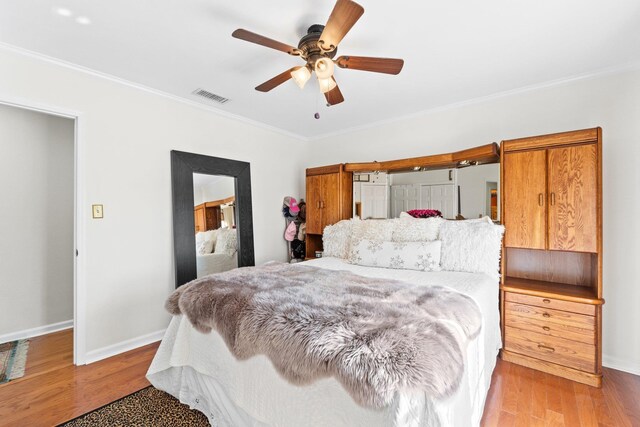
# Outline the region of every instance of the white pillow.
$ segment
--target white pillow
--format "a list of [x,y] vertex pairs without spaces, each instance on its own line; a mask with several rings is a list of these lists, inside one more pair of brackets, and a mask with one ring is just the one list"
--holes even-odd
[[442,243],[441,266],[443,270],[479,273],[485,273],[495,278],[499,278],[499,271],[502,237],[504,233],[504,226],[482,221],[459,221],[451,220],[443,223],[440,229],[440,239]]
[[350,239],[353,220],[342,220],[335,224],[326,226],[323,231],[323,256],[328,257],[335,257],[347,260],[350,246]]
[[391,241],[394,225],[399,220],[395,219],[382,219],[378,220],[374,219],[366,220],[352,219],[351,238],[351,245],[356,244],[362,240],[385,241]]
[[440,271],[440,265],[441,241],[419,242],[405,242],[375,241],[363,239],[352,247],[351,256],[351,262],[358,265],[396,269],[406,269],[424,271]]
[[203,255],[213,253],[214,243],[212,240],[206,240],[196,244],[196,251],[198,255]]
[[440,227],[445,220],[439,217],[421,218],[414,218],[409,215],[408,217],[403,217],[396,221],[394,224],[392,236],[392,241],[401,242],[409,242],[430,241],[437,240],[438,238]]
[[203,232],[203,236],[205,241],[208,240],[210,240],[214,242],[214,247],[215,247],[217,239],[217,237],[219,229],[213,229],[215,230],[211,230]]
[[204,232],[197,232],[195,236],[196,245],[197,244],[198,244],[204,241],[205,241],[204,234]]
[[221,253],[225,254],[232,255],[237,251],[237,230],[225,228],[226,229],[219,229],[217,236],[217,241],[214,253]]

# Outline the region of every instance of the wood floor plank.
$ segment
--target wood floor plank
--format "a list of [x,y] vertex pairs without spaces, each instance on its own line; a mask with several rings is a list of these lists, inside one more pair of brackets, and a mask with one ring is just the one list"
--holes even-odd
[[[564,416],[560,413],[551,410],[547,410],[545,417],[545,422],[548,427],[564,427],[565,425],[564,420]],[[566,426],[569,427],[578,427],[576,426]]]
[[573,388],[581,427],[598,427],[598,421],[591,395],[588,389],[592,387],[579,383],[573,383]]
[[614,422],[609,408],[605,400],[603,393],[604,393],[603,388],[589,387],[589,392],[593,403],[597,421],[600,426],[607,426],[616,427]]
[[561,378],[559,382],[560,392],[561,390],[562,410],[565,425],[570,426],[581,426],[576,399],[573,387],[573,381]]
[[515,415],[505,411],[501,411],[500,413],[498,426],[503,427],[515,427],[515,421],[516,423]]
[[533,375],[532,394],[532,400],[531,415],[544,421],[546,414],[546,398],[547,400],[546,382],[547,374],[539,371],[534,371]]
[[505,384],[502,393],[501,399],[502,401],[501,410],[513,414],[517,413],[517,400],[518,396],[517,394],[519,378],[518,373],[519,365],[511,364],[506,366],[507,374],[505,380]]

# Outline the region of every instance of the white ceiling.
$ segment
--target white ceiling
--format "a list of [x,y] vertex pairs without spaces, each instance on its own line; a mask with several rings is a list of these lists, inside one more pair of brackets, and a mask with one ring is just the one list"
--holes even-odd
[[[268,93],[256,92],[254,87],[293,66],[303,63],[301,59],[230,37],[233,30],[243,28],[295,46],[310,24],[326,22],[334,4],[333,0],[241,0],[227,1],[183,0],[179,1],[123,0],[96,1],[66,0],[1,1],[0,2],[0,41],[188,99],[198,100],[190,93],[199,87],[231,99],[228,103],[214,107],[307,138],[311,138],[493,94],[640,62],[640,2],[636,0],[541,0],[525,2],[512,0],[404,1],[360,0],[366,12],[340,44],[338,54],[404,58],[405,67],[398,77],[337,68],[335,74],[346,102],[329,108],[313,80],[301,91],[291,80]],[[77,17],[87,17],[91,24],[78,24]],[[60,7],[71,12],[71,17],[58,14]],[[319,121],[312,118],[316,110],[322,115]]]

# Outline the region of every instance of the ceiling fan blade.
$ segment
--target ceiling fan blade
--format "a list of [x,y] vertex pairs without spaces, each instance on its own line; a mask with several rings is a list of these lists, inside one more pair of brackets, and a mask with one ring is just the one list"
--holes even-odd
[[335,50],[339,43],[358,20],[364,12],[364,8],[358,4],[351,0],[338,0],[319,39],[319,45],[322,50],[327,51],[331,51]]
[[[336,82],[336,87],[330,91],[325,93],[325,97],[327,101],[328,104],[332,106],[340,103],[344,101],[344,98]],[[335,83],[335,80],[332,76],[332,78]]]
[[267,47],[287,53],[291,55],[299,55],[299,50],[296,48],[287,44],[271,39],[249,31],[242,29],[236,29],[232,34],[233,37]]
[[366,71],[398,75],[403,68],[404,62],[402,59],[368,57],[347,56],[342,56],[334,61],[340,68],[361,70]]
[[256,87],[255,90],[263,92],[267,92],[271,90],[292,78],[291,72],[303,67],[299,66],[298,67],[294,67],[278,75]]

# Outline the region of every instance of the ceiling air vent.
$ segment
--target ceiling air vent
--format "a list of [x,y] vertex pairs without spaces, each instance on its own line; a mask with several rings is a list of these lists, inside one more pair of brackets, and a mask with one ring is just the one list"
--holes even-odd
[[192,93],[196,95],[218,103],[223,104],[229,101],[229,99],[200,88],[196,89]]

